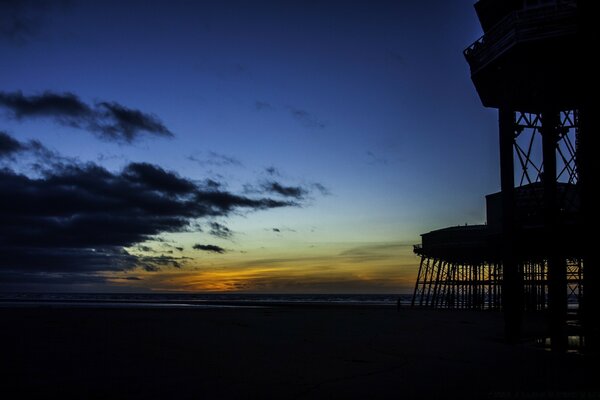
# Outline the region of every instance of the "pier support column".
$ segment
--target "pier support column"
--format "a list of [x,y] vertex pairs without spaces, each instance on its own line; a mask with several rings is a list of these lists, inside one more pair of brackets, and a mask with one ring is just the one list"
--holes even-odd
[[598,183],[597,171],[600,167],[598,157],[593,155],[591,138],[598,130],[595,118],[588,113],[589,109],[582,107],[580,113],[578,139],[579,139],[577,160],[578,164],[580,194],[581,198],[581,217],[579,225],[582,240],[583,260],[583,291],[581,309],[586,352],[600,355],[600,319],[598,315],[600,308],[600,272],[597,252],[592,242],[595,236],[592,232],[597,228],[598,216],[598,207],[595,200],[592,187]]
[[521,338],[522,320],[522,303],[521,298],[522,286],[515,246],[516,238],[514,189],[514,161],[513,148],[515,137],[515,111],[505,108],[499,108],[500,166],[502,202],[502,224],[501,247],[503,271],[502,298],[502,304],[504,312],[505,330],[505,338],[510,343],[515,343]]
[[581,77],[576,81],[579,86],[581,97],[579,113],[579,123],[577,153],[578,182],[581,202],[581,215],[578,227],[581,233],[583,260],[583,292],[581,308],[586,352],[600,354],[600,319],[597,314],[600,310],[600,273],[597,246],[591,241],[595,240],[595,235],[587,232],[594,232],[599,221],[597,199],[593,192],[593,187],[598,185],[598,174],[600,157],[596,154],[595,141],[592,137],[598,135],[598,117],[595,113],[597,106],[591,104],[595,99],[595,89],[598,84],[598,74],[594,60],[594,52],[590,50],[597,48],[599,40],[597,19],[589,0],[577,0],[579,22],[578,58],[581,66]]
[[544,228],[543,249],[548,258],[548,290],[549,321],[552,351],[566,352],[567,342],[566,332],[567,298],[566,256],[560,251],[561,245],[558,239],[561,225],[557,199],[557,143],[559,138],[560,112],[556,111],[544,111],[542,115],[542,125],[541,129],[543,158],[543,180],[544,194],[543,198],[544,220]]

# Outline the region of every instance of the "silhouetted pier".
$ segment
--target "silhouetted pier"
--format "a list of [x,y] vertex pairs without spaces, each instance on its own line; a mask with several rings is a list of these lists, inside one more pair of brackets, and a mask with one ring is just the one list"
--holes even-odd
[[484,106],[499,109],[500,183],[501,191],[486,197],[487,225],[459,226],[436,230],[422,235],[422,245],[414,247],[421,260],[412,305],[442,308],[502,309],[505,316],[506,336],[509,341],[519,340],[523,311],[542,311],[548,314],[548,324],[553,350],[565,350],[568,310],[578,310],[574,317],[583,322],[587,344],[595,348],[599,324],[592,315],[598,306],[598,273],[593,264],[592,244],[586,233],[594,230],[591,187],[596,168],[588,144],[596,120],[589,114],[591,97],[583,95],[593,76],[584,70],[590,47],[583,45],[584,33],[588,41],[592,27],[584,21],[586,2],[573,0],[480,0],[474,5],[485,34],[463,52],[470,67],[472,80]]

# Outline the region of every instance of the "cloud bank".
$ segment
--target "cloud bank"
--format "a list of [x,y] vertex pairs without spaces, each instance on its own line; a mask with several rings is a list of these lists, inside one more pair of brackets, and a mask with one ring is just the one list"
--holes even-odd
[[[95,163],[83,163],[59,158],[45,161],[35,175],[27,175],[5,166],[0,169],[0,255],[0,281],[21,273],[39,276],[71,276],[128,270],[138,267],[152,272],[166,266],[179,268],[184,260],[180,257],[135,255],[125,250],[165,233],[193,231],[198,220],[205,218],[226,217],[235,212],[298,206],[297,202],[266,197],[251,197],[222,190],[220,185],[213,187],[202,185],[153,164],[132,162],[119,171],[111,171]],[[19,141],[4,132],[0,132],[0,161],[26,153],[39,154],[40,150],[30,143]],[[230,231],[221,224],[211,223],[211,231],[225,237]],[[50,157],[53,153],[46,150],[45,155]]]

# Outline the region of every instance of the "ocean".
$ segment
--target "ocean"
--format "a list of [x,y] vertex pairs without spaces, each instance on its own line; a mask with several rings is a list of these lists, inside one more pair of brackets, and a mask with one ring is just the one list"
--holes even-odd
[[397,307],[399,299],[401,306],[408,306],[413,296],[409,294],[258,294],[236,293],[132,293],[0,293],[0,307],[29,307],[33,306],[76,307],[108,307],[121,308],[125,307],[162,308],[218,308],[233,307],[238,308],[249,307],[247,308],[308,305],[319,306],[382,306]]

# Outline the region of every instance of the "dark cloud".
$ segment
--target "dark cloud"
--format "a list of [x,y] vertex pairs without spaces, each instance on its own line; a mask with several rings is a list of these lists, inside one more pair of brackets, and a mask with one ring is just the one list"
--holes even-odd
[[6,133],[7,132],[0,131],[0,161],[5,160],[15,161],[16,155],[26,153],[35,157],[38,160],[32,165],[35,170],[40,169],[44,165],[55,164],[69,161],[70,159],[61,156],[50,150],[36,140],[30,140],[27,142],[21,142]]
[[209,234],[216,237],[223,239],[230,239],[233,235],[233,233],[229,228],[222,224],[216,222],[212,222],[209,224],[210,228]]
[[[317,192],[324,196],[331,195],[329,189],[322,184],[316,182],[303,185],[286,185],[274,180],[264,180],[257,185],[245,184],[243,188],[245,194],[263,194],[267,193],[294,199],[299,200],[307,199],[312,193]],[[267,174],[272,177],[281,175],[278,170],[273,167],[270,167],[265,170]]]
[[173,172],[168,172],[158,166],[147,163],[130,163],[123,171],[123,176],[131,182],[136,183],[141,183],[148,187],[152,187],[156,190],[175,195],[193,192],[197,188],[194,183],[180,176]]
[[206,179],[200,184],[207,189],[212,190],[217,190],[223,187],[222,183],[216,181],[212,179]]
[[121,143],[132,143],[144,134],[148,135],[166,137],[174,137],[173,133],[154,115],[126,107],[115,102],[102,102],[92,105],[88,105],[71,92],[57,93],[46,91],[39,95],[25,96],[21,91],[10,93],[0,92],[0,106],[8,111],[11,116],[19,120],[30,118],[49,118],[61,125],[88,130],[100,138]]
[[286,197],[292,197],[290,198],[300,199],[304,198],[307,193],[306,189],[299,186],[285,186],[279,183],[274,181],[270,181],[263,184],[263,188],[265,192],[269,192],[275,194]]
[[321,121],[309,112],[305,110],[293,107],[287,107],[292,117],[302,124],[304,126],[308,128],[315,128],[322,129],[326,127],[325,123]]
[[19,91],[10,93],[0,92],[0,105],[12,112],[17,119],[22,119],[32,117],[52,117],[60,119],[64,123],[68,123],[72,125],[85,118],[89,118],[93,113],[92,109],[84,103],[75,95],[69,92],[61,93],[56,93],[47,91],[40,95],[25,96]]
[[39,272],[7,271],[0,270],[0,289],[5,290],[14,290],[15,287],[24,288],[27,290],[36,291],[47,289],[49,285],[53,285],[53,289],[58,285],[66,289],[75,285],[84,285],[88,287],[91,285],[97,285],[102,286],[108,281],[106,277],[93,274],[83,273]]
[[287,232],[296,233],[297,231],[293,229],[286,227],[274,227],[276,228],[272,228],[271,230],[276,233],[282,233]]
[[155,251],[155,250],[148,246],[143,245],[139,245],[135,248],[138,250],[143,252],[154,253]]
[[136,261],[137,262],[137,266],[142,268],[148,272],[155,272],[160,270],[165,267],[172,267],[178,269],[182,267],[182,262],[186,259],[182,257],[175,257],[163,255],[158,256],[148,256],[138,257]]
[[222,254],[225,253],[225,249],[221,247],[214,245],[209,245],[211,244],[206,245],[200,244],[195,244],[194,246],[193,244],[193,249],[198,250],[209,252]]
[[97,132],[102,136],[109,140],[122,141],[129,143],[133,142],[138,136],[144,132],[157,136],[168,137],[173,137],[174,135],[155,115],[144,113],[140,111],[126,107],[114,102],[102,102],[97,105],[99,112],[97,115],[102,116],[92,126],[93,130]]
[[[276,200],[264,197],[255,198],[239,195],[223,190],[208,190],[176,174],[151,164],[131,163],[115,173],[93,163],[63,162],[50,163],[33,178],[6,168],[0,169],[0,255],[0,270],[7,272],[52,273],[56,274],[128,270],[137,267],[155,271],[166,266],[178,268],[186,261],[183,257],[157,256],[141,256],[128,253],[125,248],[139,246],[146,241],[159,239],[162,233],[188,231],[196,220],[203,218],[225,217],[237,210],[258,210],[298,205],[293,202]],[[223,236],[231,235],[231,231],[220,224],[213,222],[210,230]],[[4,141],[14,147],[24,144],[17,141],[16,145],[4,135]]]
[[10,157],[19,152],[26,150],[26,146],[6,133],[7,132],[0,131],[0,158],[5,157]]

